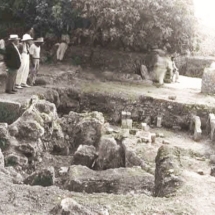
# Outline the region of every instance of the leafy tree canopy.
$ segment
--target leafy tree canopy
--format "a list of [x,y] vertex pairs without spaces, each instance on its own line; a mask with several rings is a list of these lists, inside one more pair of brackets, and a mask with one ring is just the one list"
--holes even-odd
[[92,23],[91,28],[82,30],[82,35],[89,35],[93,41],[98,40],[104,45],[116,45],[135,50],[148,50],[149,47],[157,46],[159,48],[163,48],[166,44],[166,48],[173,52],[176,51],[181,52],[185,49],[192,49],[192,40],[194,37],[195,21],[193,4],[192,0],[115,0],[87,0],[89,1],[81,0],[73,0],[73,7],[77,8],[82,11],[82,16],[91,19]]
[[1,0],[0,13],[0,32],[4,32],[11,33],[14,29],[22,26],[23,32],[25,27],[34,26],[38,34],[43,36],[48,32],[54,33],[57,36],[64,32],[72,32],[72,36],[77,37],[79,42],[82,40],[91,45],[98,43],[102,46],[127,49],[137,51],[146,51],[151,47],[157,46],[159,48],[163,48],[164,46],[172,52],[181,52],[186,49],[192,50],[195,26],[195,21],[193,4],[192,0],[86,0]]

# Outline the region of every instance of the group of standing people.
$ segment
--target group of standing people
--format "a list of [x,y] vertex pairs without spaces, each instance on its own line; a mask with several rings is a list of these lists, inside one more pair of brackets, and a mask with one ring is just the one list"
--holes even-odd
[[[40,52],[41,46],[44,41],[43,38],[39,38],[33,42],[33,38],[29,33],[24,34],[21,40],[21,45],[20,42],[20,38],[14,34],[10,35],[8,45],[6,45],[4,55],[4,61],[7,68],[7,73],[8,77],[7,78],[6,88],[5,92],[10,94],[14,94],[18,91],[16,90],[24,88],[34,85],[37,73],[38,73],[40,60]],[[27,84],[27,79],[29,81]]]

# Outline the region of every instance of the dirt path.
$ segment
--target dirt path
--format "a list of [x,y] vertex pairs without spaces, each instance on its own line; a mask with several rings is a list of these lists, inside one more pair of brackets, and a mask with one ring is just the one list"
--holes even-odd
[[[182,103],[193,104],[202,104],[214,107],[215,105],[215,96],[205,95],[201,93],[201,79],[197,78],[193,78],[182,76],[180,76],[180,83],[163,84],[165,86],[159,87],[139,81],[137,82],[131,81],[133,82],[128,81],[127,83],[123,82],[109,81],[105,80],[105,79],[100,71],[92,71],[90,68],[85,70],[81,70],[79,74],[74,80],[80,87],[83,91],[99,91],[116,94],[116,92],[133,97],[137,97],[141,95],[152,96],[150,97],[168,100],[168,96],[176,96],[176,102]],[[70,72],[78,68],[70,65],[59,64],[61,65],[47,65],[41,66],[39,77],[47,80],[51,80],[55,77],[60,75],[66,72]],[[36,94],[43,93],[46,87],[53,87],[48,85],[46,86],[33,86],[35,87],[20,90],[17,94],[13,95],[9,95],[4,93],[0,94],[0,99],[10,100],[23,102],[26,98],[30,98],[31,95]],[[66,87],[65,83],[59,82],[59,85],[57,82],[54,87]]]

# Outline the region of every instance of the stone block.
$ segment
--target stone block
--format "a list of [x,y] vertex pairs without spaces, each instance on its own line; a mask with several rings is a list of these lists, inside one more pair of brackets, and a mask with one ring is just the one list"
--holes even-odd
[[157,125],[156,123],[157,127],[162,127],[161,123],[162,125],[162,117],[158,116],[157,119]]
[[199,116],[192,116],[190,124],[190,130],[193,131],[194,131],[194,139],[195,141],[199,141],[201,138],[202,133],[201,126],[201,121]]
[[124,129],[132,129],[132,125],[133,121],[132,119],[122,119],[121,123],[121,127]]
[[215,166],[213,166],[211,167],[211,171],[210,175],[215,177]]
[[156,138],[156,134],[155,133],[151,133],[151,143],[155,143]]
[[202,83],[201,92],[204,93],[211,94],[215,94],[215,74],[214,76],[215,72],[215,68],[209,67],[211,68],[205,68],[203,74],[202,79]]
[[213,142],[215,139],[215,133],[214,135],[215,129],[215,119],[213,119],[210,124],[210,129],[211,127],[210,132],[210,138]]
[[141,123],[141,128],[145,131],[149,131],[150,128],[149,127],[147,124],[148,123]]
[[13,122],[19,117],[20,113],[21,104],[16,102],[6,101],[8,100],[1,100],[0,98],[0,122],[2,122],[10,124]]

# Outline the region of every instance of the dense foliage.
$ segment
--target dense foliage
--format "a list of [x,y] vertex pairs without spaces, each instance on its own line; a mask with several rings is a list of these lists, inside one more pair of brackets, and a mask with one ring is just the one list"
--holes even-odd
[[92,41],[98,41],[103,45],[115,45],[113,46],[128,48],[132,50],[148,50],[148,48],[155,46],[162,48],[165,46],[171,51],[176,51],[183,52],[181,50],[192,49],[192,40],[194,37],[194,25],[195,21],[193,4],[192,0],[115,0],[87,0],[89,1],[81,0],[73,0],[73,7],[80,9],[82,12],[82,17],[90,18],[92,24],[90,29],[84,29],[80,32],[84,35],[90,36]]
[[0,32],[11,33],[16,27],[24,31],[25,27],[34,26],[38,34],[43,35],[46,33],[53,33],[58,36],[63,32],[69,32],[72,36],[77,38],[76,42],[86,43],[92,45],[98,44],[102,46],[109,46],[137,51],[147,50],[151,47],[156,46],[160,48],[166,47],[172,52],[176,51],[180,52],[187,49],[192,49],[192,40],[194,36],[194,17],[192,0],[87,0],[1,0],[0,13]]
[[68,32],[72,28],[74,28],[74,23],[78,16],[77,11],[72,9],[71,2],[70,0],[1,0],[0,13],[0,31],[4,35],[15,31],[18,33],[23,33],[31,27],[34,27],[38,36],[43,36],[47,33],[53,33],[57,36],[66,31]]

